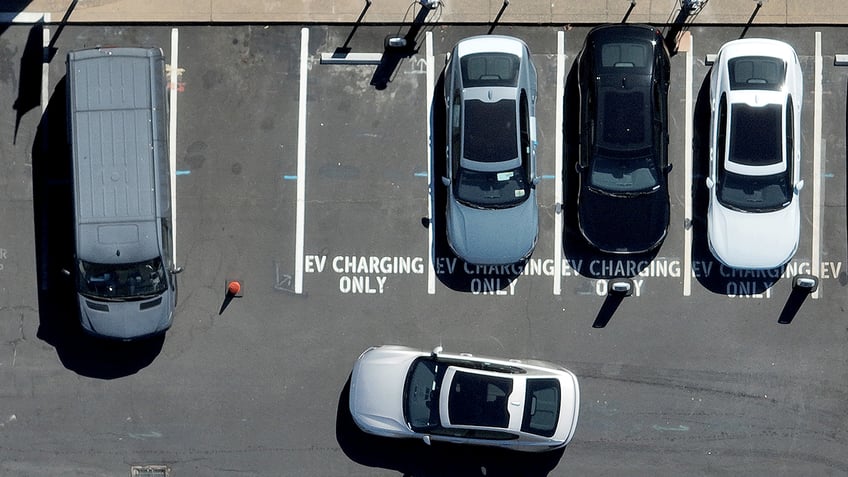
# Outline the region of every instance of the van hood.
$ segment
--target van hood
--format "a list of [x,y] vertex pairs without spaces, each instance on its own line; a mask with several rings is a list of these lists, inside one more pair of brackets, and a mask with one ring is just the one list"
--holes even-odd
[[77,250],[78,258],[88,262],[105,264],[114,263],[132,263],[144,261],[161,255],[158,246],[157,228],[155,220],[129,223],[85,223],[80,225],[77,238]]
[[132,301],[100,301],[82,295],[78,295],[81,324],[86,331],[92,334],[109,338],[125,340],[141,338],[166,331],[171,325],[173,317],[173,292],[170,288],[160,295],[149,299]]

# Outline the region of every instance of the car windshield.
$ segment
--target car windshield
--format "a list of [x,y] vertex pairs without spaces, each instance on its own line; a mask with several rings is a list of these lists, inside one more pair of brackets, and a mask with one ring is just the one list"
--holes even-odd
[[464,105],[463,152],[462,157],[471,161],[488,163],[503,162],[518,157],[518,138],[516,100],[502,100],[495,102],[486,102],[479,100],[465,100]]
[[653,156],[623,157],[610,157],[598,155],[592,158],[589,178],[591,187],[600,191],[612,194],[634,194],[648,192],[656,189],[659,185],[659,174]]
[[477,53],[463,56],[461,60],[461,71],[463,84],[465,88],[491,86],[497,86],[516,87],[518,79],[520,66],[520,60],[517,56],[506,53]]
[[750,89],[779,91],[783,85],[785,73],[785,64],[783,60],[774,57],[746,56],[728,60],[728,70],[731,90],[741,90]]
[[167,288],[166,274],[161,258],[156,258],[152,260],[129,264],[100,264],[79,260],[80,275],[79,292],[84,295],[101,299],[118,301],[125,300],[140,299],[163,293]]
[[652,145],[651,110],[651,103],[648,90],[625,90],[610,88],[605,88],[600,91],[599,97],[597,125],[598,130],[595,138],[597,149],[608,155],[619,155],[648,154]]
[[410,368],[404,390],[404,416],[411,429],[417,432],[424,431],[440,426],[439,409],[439,392],[444,374],[447,366],[429,357],[417,359]]
[[750,176],[733,173],[722,168],[719,178],[719,184],[717,195],[719,202],[732,209],[747,212],[768,212],[784,208],[790,203],[792,191],[790,187],[790,179],[788,170],[778,174],[759,176]]
[[496,172],[477,171],[461,167],[458,169],[454,184],[454,194],[460,202],[471,207],[486,209],[506,208],[516,206],[528,198],[530,190],[530,185],[526,179],[527,175],[523,166],[519,166],[518,168]]
[[526,398],[522,423],[522,431],[548,437],[554,436],[559,418],[560,400],[560,385],[558,379],[527,379]]
[[778,104],[770,104],[759,107],[754,107],[741,103],[731,105],[731,125],[729,143],[729,159],[735,163],[751,166],[761,166],[775,164],[782,162],[782,106]]
[[512,391],[512,379],[481,374],[457,371],[451,381],[448,399],[448,414],[452,425],[460,425],[507,428],[509,423],[509,413],[507,407],[507,399]]
[[649,73],[652,65],[653,45],[648,41],[636,39],[627,39],[626,41],[618,42],[611,42],[602,44],[599,50],[599,64],[602,72],[626,73],[632,72],[644,74]]

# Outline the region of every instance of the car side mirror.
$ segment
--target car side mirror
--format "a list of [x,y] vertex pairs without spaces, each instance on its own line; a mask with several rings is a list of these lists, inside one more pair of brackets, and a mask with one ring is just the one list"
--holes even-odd
[[448,177],[442,176],[441,181],[442,179],[442,183],[446,186],[450,186],[451,182],[451,181]]
[[715,185],[715,183],[712,178],[708,177],[707,177],[705,182],[708,189],[712,189]]
[[673,164],[667,164],[664,169],[664,172],[667,174],[671,172],[673,168]]
[[579,161],[575,163],[575,171],[579,173],[581,173],[585,170],[585,166],[583,166]]
[[795,194],[797,194],[803,189],[804,185],[804,180],[800,180],[795,184],[794,189]]
[[427,445],[431,445],[431,439],[429,435],[424,435],[422,438],[423,442]]
[[174,274],[178,274],[182,272],[183,271],[183,267],[177,266],[175,265],[171,267],[171,273]]
[[443,347],[441,346],[436,346],[432,351],[432,356],[434,357],[441,353],[443,351]]
[[538,185],[541,179],[539,176],[537,176],[533,178],[531,182],[532,186],[534,187]]

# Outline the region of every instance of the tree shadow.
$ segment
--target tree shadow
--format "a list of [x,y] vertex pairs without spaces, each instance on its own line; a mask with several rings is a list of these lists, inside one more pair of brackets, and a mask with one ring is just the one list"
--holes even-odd
[[363,466],[399,471],[406,477],[471,477],[475,476],[498,477],[545,477],[557,466],[563,455],[564,449],[549,452],[533,453],[477,446],[434,443],[428,446],[422,440],[390,438],[371,435],[360,430],[353,420],[349,408],[350,376],[340,393],[336,423],[336,438],[340,447],[348,458]]
[[32,150],[33,199],[39,311],[39,325],[37,336],[56,349],[59,359],[66,368],[84,376],[102,379],[113,379],[132,374],[152,363],[161,350],[164,340],[164,333],[149,338],[131,342],[111,341],[89,336],[81,329],[74,279],[62,271],[74,269],[73,177],[69,143],[67,135],[66,77],[57,84],[38,126]]

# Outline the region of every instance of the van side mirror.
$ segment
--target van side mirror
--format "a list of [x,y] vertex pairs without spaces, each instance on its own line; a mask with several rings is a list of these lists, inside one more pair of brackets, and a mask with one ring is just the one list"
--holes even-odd
[[532,186],[534,187],[538,185],[541,179],[539,176],[537,176],[533,178],[531,182]]
[[435,357],[443,351],[443,347],[441,346],[436,346],[432,351],[432,356]]
[[795,194],[797,194],[803,189],[804,185],[804,180],[800,180],[795,184],[794,189]]
[[442,176],[441,181],[442,179],[442,183],[446,186],[450,186],[451,182],[451,181],[448,177]]
[[174,274],[178,274],[182,272],[183,271],[183,267],[177,266],[175,265],[171,267],[171,273]]
[[431,440],[430,435],[424,435],[422,438],[423,442],[427,445],[431,445]]
[[715,183],[711,177],[707,177],[705,182],[708,189],[712,189],[715,185]]

